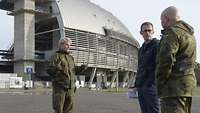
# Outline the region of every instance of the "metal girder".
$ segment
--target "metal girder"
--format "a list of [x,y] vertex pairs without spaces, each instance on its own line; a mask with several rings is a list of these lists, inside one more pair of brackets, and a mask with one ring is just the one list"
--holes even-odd
[[92,73],[90,77],[89,83],[89,87],[93,86],[92,85],[93,80],[96,74],[96,67],[92,69]]
[[126,86],[130,87],[134,85],[135,78],[136,76],[136,72],[132,72],[134,73],[131,73],[131,75],[129,79],[128,85]]
[[129,71],[125,72],[125,75],[122,82],[122,86],[123,88],[127,85],[125,84],[129,77],[129,72],[127,72]]
[[112,85],[116,79],[116,91],[118,91],[118,87],[119,77],[118,70],[116,70],[113,75],[110,83],[110,88],[112,88]]

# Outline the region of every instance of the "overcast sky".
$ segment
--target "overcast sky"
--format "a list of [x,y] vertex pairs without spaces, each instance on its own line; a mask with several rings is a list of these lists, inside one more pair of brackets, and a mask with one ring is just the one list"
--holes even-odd
[[[160,19],[160,13],[166,8],[173,5],[177,7],[181,11],[182,19],[187,22],[194,27],[196,39],[197,39],[197,46],[198,54],[197,61],[200,62],[200,20],[200,15],[196,12],[200,11],[200,6],[199,8],[200,0],[147,0],[89,0],[97,4],[110,12],[114,15],[125,24],[125,25],[140,44],[142,44],[143,40],[139,33],[141,23],[145,21],[149,21],[153,23],[155,27],[155,37],[160,39],[160,32],[161,28]],[[7,16],[5,11],[0,10],[0,49],[5,49],[9,47],[13,41],[14,28],[13,23],[13,18],[9,16]]]
[[112,13],[122,21],[136,39],[139,41],[140,45],[143,43],[143,38],[139,35],[140,25],[145,21],[149,21],[153,23],[155,28],[155,37],[159,39],[160,39],[160,31],[162,28],[160,22],[160,15],[162,11],[166,8],[170,6],[174,6],[178,8],[179,9],[181,13],[182,19],[194,27],[196,39],[197,39],[197,61],[200,62],[200,15],[196,12],[200,11],[200,0],[149,0],[89,0],[94,2]]

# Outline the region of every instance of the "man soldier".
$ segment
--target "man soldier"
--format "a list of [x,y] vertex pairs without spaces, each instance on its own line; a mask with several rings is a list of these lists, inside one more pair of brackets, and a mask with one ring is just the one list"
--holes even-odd
[[[49,61],[47,69],[47,73],[52,77],[53,95],[52,94],[53,100],[53,108],[55,111],[55,113],[72,113],[74,96],[74,92],[76,88],[75,83],[75,65],[74,58],[69,54],[69,50],[72,43],[72,42],[69,38],[65,37],[60,39],[58,44],[59,50],[55,53],[52,56]],[[79,68],[86,70],[87,68],[88,67],[84,65]]]
[[161,109],[162,113],[190,113],[191,104],[192,100],[192,93],[194,89],[196,86],[196,78],[194,72],[195,63],[196,57],[196,42],[195,40],[193,28],[188,24],[180,19],[180,16],[178,11],[176,7],[171,6],[164,10],[161,15],[161,23],[163,28],[165,28],[161,31],[162,35],[162,36],[158,50],[156,60],[156,70],[157,86],[158,94],[161,99]]

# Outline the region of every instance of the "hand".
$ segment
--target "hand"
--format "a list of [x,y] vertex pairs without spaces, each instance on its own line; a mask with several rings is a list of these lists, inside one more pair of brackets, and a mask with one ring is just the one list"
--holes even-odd
[[82,71],[85,71],[88,67],[88,65],[84,64],[83,63],[80,67]]

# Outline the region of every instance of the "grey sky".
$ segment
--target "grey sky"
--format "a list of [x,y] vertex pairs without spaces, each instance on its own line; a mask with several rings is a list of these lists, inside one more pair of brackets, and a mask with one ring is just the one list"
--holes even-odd
[[0,10],[0,49],[6,49],[12,44],[14,35],[14,18],[12,16],[8,16],[7,14],[8,13],[2,10]]
[[[197,61],[200,62],[200,34],[199,36],[200,30],[200,15],[197,14],[198,11],[200,11],[200,6],[199,8],[200,1],[198,0],[167,0],[89,0],[99,5],[107,10],[120,19],[130,31],[134,37],[138,40],[141,45],[143,41],[143,40],[139,33],[141,23],[145,21],[149,21],[153,23],[155,27],[155,37],[160,38],[160,32],[161,28],[160,19],[160,13],[161,13],[163,9],[167,8],[169,6],[176,6],[181,11],[182,19],[187,22],[194,27],[195,31],[195,35],[197,40],[197,48],[198,54]],[[0,41],[0,49],[5,49],[9,47],[9,46],[13,41],[13,27],[14,29],[13,22],[13,18],[9,16],[7,16],[5,11],[0,10]]]

